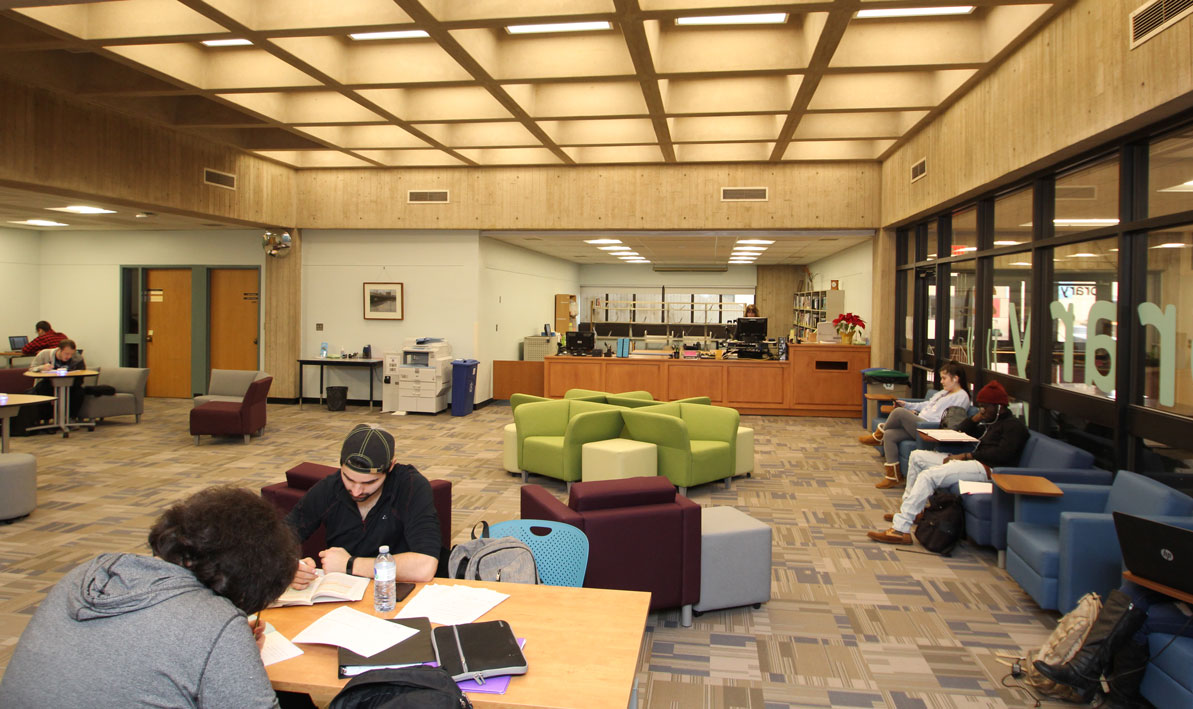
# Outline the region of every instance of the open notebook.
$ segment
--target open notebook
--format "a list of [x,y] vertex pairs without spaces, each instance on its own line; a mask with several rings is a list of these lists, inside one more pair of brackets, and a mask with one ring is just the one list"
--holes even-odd
[[289,588],[275,601],[274,606],[311,605],[322,602],[358,601],[363,599],[369,583],[369,579],[336,572],[331,572],[318,577],[304,589],[300,590]]

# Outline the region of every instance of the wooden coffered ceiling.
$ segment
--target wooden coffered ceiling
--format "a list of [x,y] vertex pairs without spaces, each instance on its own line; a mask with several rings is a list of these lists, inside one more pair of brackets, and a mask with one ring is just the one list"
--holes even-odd
[[[28,82],[212,139],[298,168],[879,160],[956,99],[1067,3],[979,0],[969,15],[871,20],[857,17],[858,10],[943,5],[950,2],[849,0],[776,3],[755,0],[120,0],[93,2],[0,0],[0,71]],[[780,24],[680,26],[676,18],[785,13]],[[608,30],[511,35],[508,25],[606,21]],[[373,41],[350,39],[352,33],[421,29],[427,37]],[[202,40],[248,39],[250,46],[207,47]]]

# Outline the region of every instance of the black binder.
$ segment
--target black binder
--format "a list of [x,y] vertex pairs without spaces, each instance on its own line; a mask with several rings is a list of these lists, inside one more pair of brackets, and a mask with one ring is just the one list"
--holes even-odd
[[527,673],[527,662],[508,623],[501,620],[450,626],[440,626],[432,631],[432,641],[440,666],[457,681],[473,679],[482,684],[485,677],[508,675],[519,675]]
[[416,634],[370,657],[363,657],[343,647],[338,648],[338,677],[342,679],[360,674],[345,668],[361,668],[374,669],[428,663],[434,661],[436,657],[431,636],[430,621],[424,617],[418,618],[392,619],[388,621],[417,630]]

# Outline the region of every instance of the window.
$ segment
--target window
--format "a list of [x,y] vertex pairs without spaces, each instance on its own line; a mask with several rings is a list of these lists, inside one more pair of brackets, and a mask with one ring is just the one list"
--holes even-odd
[[939,300],[937,291],[936,274],[935,268],[921,269],[917,274],[926,283],[927,299],[926,339],[924,352],[926,356],[934,356],[936,352],[936,320],[939,309]]
[[912,270],[906,270],[901,272],[904,279],[905,306],[904,319],[904,348],[910,351],[914,349],[915,324],[915,296],[916,272]]
[[1054,225],[1056,234],[1071,233],[1118,225],[1119,163],[1117,159],[1110,159],[1056,178],[1055,187],[1055,204]]
[[1148,216],[1158,216],[1193,209],[1193,128],[1187,128],[1178,134],[1153,142],[1149,148],[1148,179],[1149,188],[1148,203]]
[[924,260],[934,260],[939,257],[937,253],[939,244],[938,233],[938,222],[934,219],[927,223],[926,228],[926,237],[925,248],[926,248]]
[[1193,327],[1193,225],[1175,230],[1151,233],[1147,237],[1147,253],[1146,302],[1141,304],[1138,316],[1145,346],[1145,356],[1140,364],[1144,369],[1143,405],[1187,416],[1193,415],[1193,379],[1187,342]]
[[952,235],[950,256],[959,256],[976,251],[978,246],[977,236],[977,207],[971,207],[952,215]]
[[973,345],[977,330],[976,316],[976,261],[964,261],[951,264],[948,335],[950,344],[949,358],[962,363],[973,363]]
[[1022,189],[996,198],[994,209],[994,237],[993,246],[998,247],[1018,245],[1029,242],[1033,236],[1031,226],[1033,201],[1031,189]]
[[991,346],[986,359],[991,369],[1008,375],[1027,378],[1028,372],[1027,363],[1029,359],[1030,337],[1032,270],[1032,251],[996,257],[993,261],[993,296],[989,334]]
[[897,235],[898,253],[898,261],[897,265],[906,265],[912,263],[915,259],[915,229],[910,230],[900,230]]
[[1117,238],[1107,238],[1056,247],[1053,260],[1054,270],[1049,308],[1052,338],[1051,383],[1086,394],[1114,398],[1118,287],[1117,277],[1118,259]]

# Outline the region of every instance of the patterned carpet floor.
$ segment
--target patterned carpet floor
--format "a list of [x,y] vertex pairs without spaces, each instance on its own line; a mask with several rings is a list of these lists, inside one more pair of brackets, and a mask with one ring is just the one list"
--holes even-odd
[[[650,615],[639,673],[639,704],[653,708],[896,707],[900,709],[1033,706],[1026,693],[1015,688],[999,655],[1018,655],[1040,646],[1056,623],[1056,614],[1040,610],[995,562],[994,550],[964,544],[949,558],[870,542],[864,532],[885,527],[881,515],[896,508],[901,490],[875,490],[882,468],[874,450],[857,444],[858,420],[745,416],[742,424],[755,428],[756,466],[752,478],[694,488],[689,496],[703,506],[732,505],[773,526],[772,600],[761,607],[708,612],[683,629],[677,610]],[[501,465],[501,430],[512,418],[509,407],[497,402],[468,416],[384,415],[359,407],[333,413],[316,406],[269,405],[267,434],[245,446],[237,439],[204,439],[197,448],[187,432],[190,401],[150,399],[140,425],[127,416],[105,421],[94,431],[13,439],[12,450],[38,456],[38,508],[30,517],[0,529],[0,669],[6,666],[20,634],[47,590],[69,569],[103,551],[146,551],[147,528],[163,507],[205,486],[228,483],[254,488],[282,480],[284,470],[305,460],[335,465],[341,439],[356,422],[380,422],[396,436],[401,458],[429,476],[453,481],[453,537],[462,542],[475,522],[517,518],[520,480]],[[564,484],[531,476],[563,500]]]

